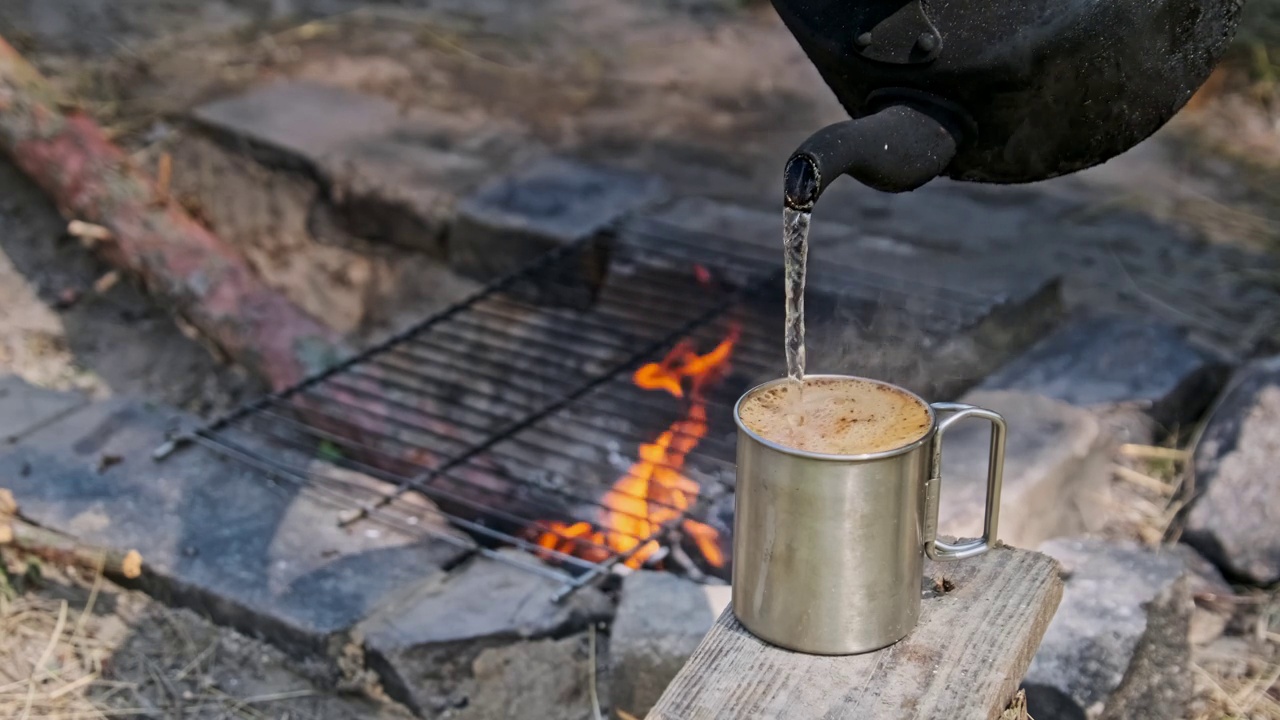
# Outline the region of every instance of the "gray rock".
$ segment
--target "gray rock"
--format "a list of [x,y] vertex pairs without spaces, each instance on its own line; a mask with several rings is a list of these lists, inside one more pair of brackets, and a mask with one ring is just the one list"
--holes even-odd
[[1166,720],[1185,716],[1192,690],[1188,630],[1193,606],[1182,561],[1175,553],[1157,553],[1134,544],[1072,538],[1051,541],[1038,548],[1061,562],[1066,583],[1063,599],[1024,680],[1030,714],[1039,720],[1090,719],[1103,720]]
[[[446,574],[434,575],[389,601],[356,629],[366,648],[371,666],[377,669],[390,695],[421,712],[463,695],[474,674],[472,664],[483,650],[522,642],[560,636],[584,629],[589,623],[609,619],[613,609],[607,598],[595,588],[583,588],[558,605],[550,600],[559,582],[487,557],[477,556]],[[536,558],[511,549],[501,551],[517,561],[537,563]]]
[[1195,604],[1190,626],[1190,638],[1193,645],[1200,646],[1209,644],[1223,635],[1236,609],[1235,593],[1215,566],[1188,545],[1179,544],[1170,549],[1181,558],[1188,573],[1189,589]]
[[[464,693],[454,693],[454,705],[460,704],[466,697],[466,706],[454,711],[445,710],[440,715],[458,720],[506,720],[510,718],[555,718],[559,720],[590,720],[593,716],[590,684],[591,680],[589,639],[585,632],[570,637],[524,642],[481,651],[472,664],[472,680],[465,684]],[[601,656],[597,649],[597,664]]]
[[[839,224],[825,218],[811,227],[806,299],[809,365],[812,372],[841,372],[872,376],[902,384],[930,398],[955,398],[1051,329],[1061,313],[1058,277],[1043,267],[1031,270],[1004,266],[998,257],[967,256],[921,243],[866,233],[865,228]],[[781,255],[781,214],[688,197],[625,221],[621,236],[627,243],[658,245],[666,252],[684,252],[693,261],[727,268],[737,281],[778,274]],[[781,325],[781,285],[750,309],[766,328]],[[687,264],[674,270],[686,272]]]
[[0,456],[0,475],[27,517],[44,526],[95,544],[121,550],[136,549],[143,555],[145,572],[138,585],[168,603],[192,608],[216,621],[270,640],[297,656],[324,655],[341,636],[385,599],[454,563],[465,551],[440,541],[423,541],[365,522],[340,528],[338,509],[276,484],[262,474],[193,446],[158,464],[150,453],[164,441],[167,431],[194,420],[177,412],[118,397],[88,406],[33,433]]
[[636,717],[644,717],[687,661],[728,603],[730,588],[726,586],[704,586],[664,572],[640,571],[629,576],[623,584],[622,597],[612,629],[610,650],[611,694],[614,705]]
[[[517,172],[493,179],[458,203],[456,224],[449,238],[449,263],[457,270],[476,279],[492,279],[524,267],[551,250],[595,236],[627,215],[663,200],[668,192],[661,178],[629,171],[587,165],[552,156],[538,161]],[[600,250],[578,263],[582,268],[573,277],[545,279],[575,287],[595,288],[601,282],[604,259]]]
[[[996,411],[1004,416],[1008,428],[999,531],[999,539],[1013,546],[1032,548],[1049,538],[1093,530],[1101,526],[1100,503],[1104,498],[1114,438],[1092,413],[1050,398],[1014,392],[975,390],[960,400]],[[985,509],[986,471],[989,448],[989,424],[976,418],[952,427],[944,436],[939,532],[962,537],[980,536]]]
[[232,142],[263,154],[263,158],[273,163],[296,167],[314,172],[320,168],[326,156],[343,145],[382,134],[392,128],[399,119],[399,109],[390,101],[315,82],[285,80],[255,88],[243,94],[211,102],[192,111],[192,117],[200,124]]
[[457,121],[442,115],[414,117],[379,135],[355,139],[334,148],[318,161],[333,203],[340,209],[339,218],[346,230],[362,238],[389,242],[444,258],[444,241],[454,219],[457,200],[485,180],[538,150],[516,134],[497,131],[482,132],[469,125],[460,128]]
[[82,394],[55,391],[33,386],[14,376],[0,376],[0,442],[15,442],[23,436],[84,406],[88,401]]
[[1280,484],[1280,366],[1280,356],[1247,365],[1234,377],[1227,392],[1212,413],[1193,455],[1196,498],[1187,517],[1183,538],[1230,576],[1265,585],[1280,580]]
[[1130,442],[1150,442],[1154,431],[1162,433],[1194,421],[1213,398],[1225,377],[1225,365],[1190,343],[1183,331],[1169,324],[1129,317],[1112,316],[1091,318],[1076,317],[987,378],[979,388],[1036,393],[1099,412],[1131,432]]
[[321,181],[335,210],[334,217],[346,231],[365,239],[387,241],[444,259],[444,240],[454,219],[457,198],[475,189],[481,182],[538,152],[537,147],[512,130],[487,126],[477,128],[471,119],[421,109],[407,114],[385,99],[308,81],[281,81],[199,107],[191,114],[204,127],[238,147],[247,148],[267,164],[304,171]]

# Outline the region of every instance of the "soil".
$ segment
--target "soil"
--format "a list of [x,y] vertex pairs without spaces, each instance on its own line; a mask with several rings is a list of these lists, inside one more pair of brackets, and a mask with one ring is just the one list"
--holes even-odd
[[113,274],[65,232],[66,225],[47,198],[10,164],[0,160],[0,373],[15,374],[34,384],[61,389],[77,389],[99,398],[112,393],[142,396],[202,414],[217,413],[257,393],[257,385],[237,368],[220,365],[204,348],[184,335],[161,304]]
[[337,693],[306,667],[296,665],[271,646],[210,623],[188,611],[167,608],[137,592],[126,590],[100,578],[80,577],[76,570],[44,569],[45,576],[18,597],[6,597],[0,587],[0,713],[6,717],[55,718],[90,718],[113,717],[209,719],[222,718],[348,720],[368,718],[407,720],[413,716],[390,702],[375,702],[355,692]]

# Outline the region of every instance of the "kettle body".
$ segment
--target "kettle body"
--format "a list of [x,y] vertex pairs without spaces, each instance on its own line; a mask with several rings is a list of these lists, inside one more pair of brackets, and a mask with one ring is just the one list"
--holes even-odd
[[852,118],[859,119],[903,102],[938,117],[956,139],[954,153],[938,173],[958,180],[998,183],[1025,183],[1086,169],[1122,153],[1154,133],[1181,108],[1208,77],[1233,38],[1244,0],[845,0],[771,0],[778,14]]

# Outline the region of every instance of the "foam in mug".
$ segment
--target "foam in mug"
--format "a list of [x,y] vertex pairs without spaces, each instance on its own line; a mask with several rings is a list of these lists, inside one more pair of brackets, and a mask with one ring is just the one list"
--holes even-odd
[[923,437],[931,425],[928,407],[913,396],[892,387],[856,378],[814,378],[804,380],[802,405],[797,407],[792,383],[780,383],[746,397],[739,406],[739,415],[744,425],[758,436],[777,444],[809,452],[837,455],[855,455],[887,451],[905,446]]

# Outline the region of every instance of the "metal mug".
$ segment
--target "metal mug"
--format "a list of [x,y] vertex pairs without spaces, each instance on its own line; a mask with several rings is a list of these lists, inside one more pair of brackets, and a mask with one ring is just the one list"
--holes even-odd
[[[923,556],[941,562],[984,554],[996,540],[1006,432],[1004,418],[992,411],[960,403],[927,403],[911,392],[888,383],[847,376],[826,375],[809,377],[860,380],[904,393],[929,410],[930,425],[923,437],[899,448],[861,455],[830,455],[794,449],[766,440],[744,426],[739,413],[744,400],[787,379],[770,381],[744,394],[733,410],[738,430],[732,607],[741,624],[752,634],[771,644],[810,654],[839,655],[867,652],[889,646],[906,636],[917,624],[921,604]],[[983,537],[953,544],[936,538],[941,476],[942,436],[954,423],[974,416],[992,423]]]

